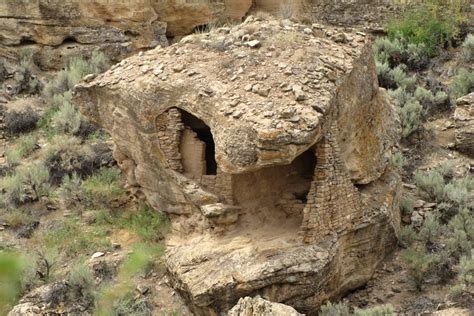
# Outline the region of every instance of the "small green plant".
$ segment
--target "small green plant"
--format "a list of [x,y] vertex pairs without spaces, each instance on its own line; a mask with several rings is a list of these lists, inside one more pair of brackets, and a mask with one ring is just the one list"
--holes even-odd
[[474,35],[472,34],[468,34],[462,45],[462,60],[466,62],[473,62],[474,60]]
[[113,307],[113,315],[132,315],[151,316],[152,312],[145,298],[136,298],[132,291],[128,291],[121,297],[114,302]]
[[408,270],[410,274],[414,281],[416,287],[418,291],[422,291],[422,287],[425,278],[429,273],[432,266],[435,261],[435,257],[431,254],[427,253],[424,247],[420,248],[416,248],[415,246],[410,246],[409,248],[405,249],[401,252],[402,259],[406,262]]
[[22,156],[19,150],[16,149],[18,148],[12,147],[8,147],[5,151],[4,155],[6,160],[7,164],[10,168],[15,167],[20,164],[22,157]]
[[99,291],[96,302],[96,308],[93,315],[101,316],[116,315],[112,312],[120,306],[120,300],[123,300],[124,296],[131,291],[133,284],[129,282],[135,274],[145,269],[162,254],[162,248],[158,246],[152,246],[149,244],[137,244],[134,248],[133,252],[120,266],[116,282],[104,287]]
[[474,90],[474,71],[463,68],[461,68],[453,79],[452,84],[451,82],[450,88],[455,97],[461,97],[468,94]]
[[[53,103],[58,102],[58,110],[52,115],[51,120],[51,124],[54,129],[61,132],[73,135],[77,133],[81,125],[82,116],[72,103],[72,92],[68,91],[63,94],[57,95],[54,96]],[[56,104],[52,105],[56,107]]]
[[402,135],[404,139],[408,137],[415,132],[422,130],[423,126],[422,123],[423,109],[420,103],[414,99],[410,99],[402,106],[397,106],[396,110],[400,118],[401,123],[402,127]]
[[60,197],[62,198],[64,202],[67,207],[78,204],[84,199],[81,184],[82,186],[82,181],[80,177],[75,172],[71,176],[65,175],[62,181],[62,184],[59,190]]
[[471,211],[466,208],[464,208],[459,211],[457,215],[452,218],[448,224],[448,232],[446,242],[447,247],[451,253],[457,257],[462,254],[469,253],[474,247],[474,217]]
[[400,202],[400,208],[403,214],[409,215],[413,213],[415,201],[410,195],[406,196],[405,195],[401,197]]
[[12,208],[19,205],[22,201],[24,197],[24,192],[22,186],[22,179],[16,174],[11,175],[0,178],[0,187],[4,191],[0,193],[0,200],[1,204],[5,207]]
[[354,316],[390,316],[395,315],[394,308],[392,305],[388,304],[384,305],[381,305],[366,309],[360,309],[356,308],[354,312]]
[[443,175],[439,171],[435,169],[431,169],[426,172],[416,171],[414,179],[417,187],[419,191],[430,199],[434,201],[441,202],[444,200],[444,195],[445,181]]
[[26,195],[25,198],[30,198],[34,201],[38,200],[42,197],[47,195],[49,191],[49,173],[47,168],[43,164],[39,163],[35,163],[23,166],[20,166],[16,171],[17,176],[21,179],[22,184],[28,188],[31,193],[28,197]]
[[102,168],[95,174],[88,178],[83,181],[82,186],[86,200],[90,205],[95,205],[104,206],[108,205],[112,201],[118,199],[123,196],[124,190],[120,183],[120,171],[116,168]]
[[456,281],[450,290],[449,297],[453,300],[457,300],[461,298],[463,294],[467,294],[471,295],[474,294],[474,249],[472,249],[470,254],[468,254],[460,258],[460,262],[455,268],[458,273]]
[[143,206],[136,212],[132,213],[122,221],[122,225],[124,228],[128,228],[136,232],[141,239],[145,241],[156,242],[162,238],[163,234],[167,227],[167,222],[165,218],[159,213],[153,209],[147,206]]
[[351,314],[349,305],[343,302],[341,302],[334,304],[330,302],[325,303],[327,304],[321,306],[320,309],[319,316],[350,316]]
[[31,214],[30,214],[23,209],[19,208],[14,208],[5,213],[4,220],[13,228],[17,228],[22,226],[31,222],[32,220]]
[[55,95],[59,95],[72,90],[77,83],[87,74],[96,74],[104,71],[110,66],[107,58],[102,52],[94,52],[89,60],[85,60],[84,58],[75,58],[71,59],[66,69],[59,72],[56,78],[48,83],[46,85],[44,89],[44,95],[48,100],[52,100]]
[[421,228],[418,235],[419,240],[423,242],[426,245],[433,243],[439,238],[441,227],[439,220],[437,216],[433,214],[430,214],[426,216],[426,217],[422,227]]
[[90,268],[85,264],[84,259],[79,259],[79,261],[71,268],[68,279],[68,283],[71,289],[69,294],[71,295],[70,299],[75,300],[83,300],[87,302],[92,303],[94,298],[94,294],[95,284],[94,277]]
[[391,166],[396,169],[400,172],[404,170],[403,169],[406,164],[406,160],[402,152],[398,151],[394,153],[393,153],[389,161]]
[[59,253],[57,247],[52,247],[48,248],[44,247],[40,247],[36,252],[36,267],[37,271],[36,272],[40,279],[45,283],[49,282],[53,274],[53,268],[58,264]]
[[107,237],[107,232],[103,230],[86,229],[78,224],[79,223],[72,218],[49,230],[44,232],[40,232],[38,238],[45,247],[50,248],[57,246],[60,252],[67,255],[76,254],[88,254],[92,251],[106,251],[112,247],[110,241]]
[[6,160],[9,166],[12,167],[16,166],[20,163],[21,159],[26,157],[32,153],[36,147],[37,143],[37,137],[33,135],[21,135],[17,140],[13,146],[8,147],[5,153]]
[[418,238],[417,234],[412,225],[408,226],[403,226],[400,232],[399,240],[402,246],[406,248],[412,246],[413,244]]

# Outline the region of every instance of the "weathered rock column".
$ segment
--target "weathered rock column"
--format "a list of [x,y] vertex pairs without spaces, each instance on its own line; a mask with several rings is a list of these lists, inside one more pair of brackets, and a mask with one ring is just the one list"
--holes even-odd
[[317,160],[314,179],[308,197],[308,201],[304,211],[304,216],[302,226],[302,230],[303,238],[306,243],[311,243],[321,241],[324,237],[332,232],[340,233],[350,229],[354,220],[360,217],[362,212],[359,193],[352,183],[346,170],[345,164],[340,157],[340,152],[337,144],[336,137],[338,130],[337,123],[333,122],[323,138],[316,146],[315,153]]

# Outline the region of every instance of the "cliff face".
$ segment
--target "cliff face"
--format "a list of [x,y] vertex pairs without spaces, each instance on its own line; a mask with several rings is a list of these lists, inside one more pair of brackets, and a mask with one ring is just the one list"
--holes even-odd
[[0,3],[0,28],[4,31],[0,36],[0,56],[14,59],[22,48],[32,48],[36,51],[35,58],[38,65],[44,69],[60,69],[70,56],[87,56],[94,50],[102,50],[115,61],[141,49],[167,45],[167,38],[178,38],[191,33],[197,28],[218,22],[240,21],[251,9],[269,12],[277,16],[287,17],[304,15],[315,21],[322,21],[338,25],[352,25],[359,24],[363,26],[380,22],[386,14],[391,14],[389,0],[328,1],[324,0],[298,1],[266,0],[253,1],[249,0],[187,1],[165,0],[97,0],[91,1],[69,0],[5,0]]
[[184,3],[179,1],[137,0],[128,1],[110,0],[81,1],[77,0],[5,0],[0,3],[0,28],[3,32],[0,36],[0,56],[14,58],[21,48],[32,48],[36,50],[36,61],[43,69],[60,69],[69,56],[86,55],[97,49],[104,51],[113,59],[117,60],[136,50],[155,47],[159,45],[168,45],[167,37],[181,36],[192,32],[194,27],[208,23],[215,19],[241,19],[251,7],[251,1],[222,0],[210,3],[199,1]]
[[195,313],[205,315],[227,311],[242,297],[259,295],[270,300],[290,305],[303,312],[313,312],[322,301],[364,284],[374,272],[375,267],[395,243],[400,221],[398,211],[399,177],[386,166],[399,134],[396,115],[384,90],[378,87],[369,41],[364,34],[314,24],[312,28],[287,21],[261,21],[250,17],[243,25],[215,30],[208,34],[192,35],[165,49],[159,48],[128,58],[98,77],[90,76],[76,88],[75,100],[85,115],[108,130],[114,139],[116,160],[127,175],[128,183],[142,190],[153,207],[172,217],[173,232],[167,242],[166,263],[173,285],[188,302]]

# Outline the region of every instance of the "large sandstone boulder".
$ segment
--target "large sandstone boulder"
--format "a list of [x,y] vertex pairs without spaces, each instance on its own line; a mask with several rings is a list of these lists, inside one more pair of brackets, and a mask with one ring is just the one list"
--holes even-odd
[[84,114],[110,132],[115,144],[114,155],[127,177],[129,185],[142,189],[152,207],[171,216],[173,231],[167,240],[166,263],[173,286],[185,298],[196,315],[216,314],[230,310],[241,297],[260,295],[266,299],[292,306],[300,312],[314,312],[323,301],[363,285],[369,279],[384,256],[394,246],[399,228],[398,193],[401,179],[387,167],[387,160],[398,138],[399,124],[385,91],[378,87],[370,42],[364,34],[344,29],[299,25],[289,21],[263,21],[249,17],[242,25],[218,29],[206,34],[188,36],[168,48],[159,48],[128,58],[98,77],[90,77],[75,88],[75,100]]
[[474,93],[472,93],[460,98],[456,102],[456,107],[454,115],[456,149],[465,154],[473,158],[474,158]]

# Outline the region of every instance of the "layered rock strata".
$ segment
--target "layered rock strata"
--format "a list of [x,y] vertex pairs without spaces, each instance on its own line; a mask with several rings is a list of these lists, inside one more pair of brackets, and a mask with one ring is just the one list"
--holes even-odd
[[167,241],[166,263],[173,286],[187,300],[195,315],[205,315],[226,312],[242,297],[259,295],[266,299],[292,306],[300,312],[313,313],[323,301],[363,285],[395,242],[399,227],[398,198],[400,178],[387,167],[391,150],[398,140],[399,126],[396,115],[384,90],[378,87],[370,43],[365,34],[346,29],[328,28],[315,24],[311,27],[284,21],[264,21],[249,17],[242,25],[214,30],[210,33],[190,36],[167,48],[159,48],[128,58],[97,77],[90,76],[75,89],[75,100],[84,114],[110,132],[115,143],[114,155],[126,175],[129,185],[142,189],[152,207],[171,216],[173,230]]

